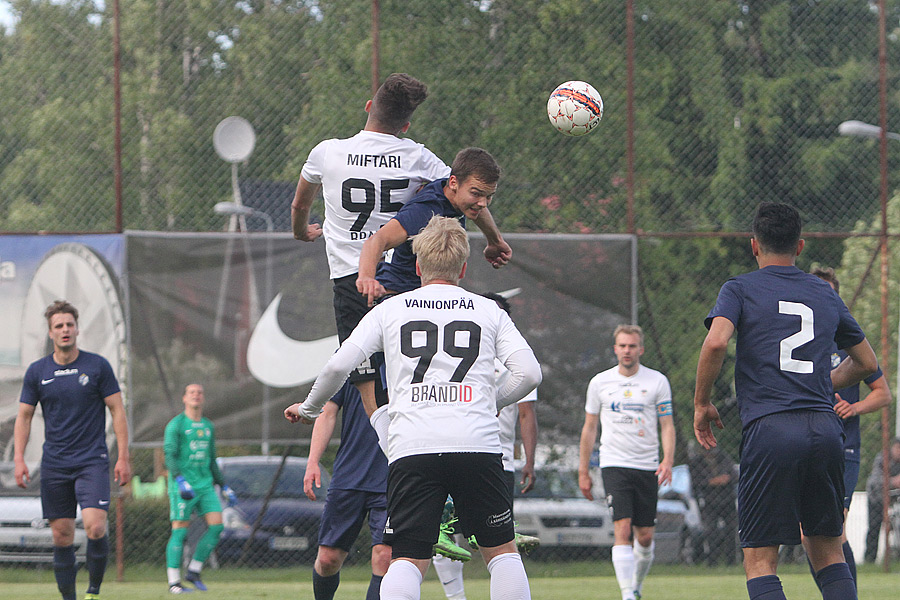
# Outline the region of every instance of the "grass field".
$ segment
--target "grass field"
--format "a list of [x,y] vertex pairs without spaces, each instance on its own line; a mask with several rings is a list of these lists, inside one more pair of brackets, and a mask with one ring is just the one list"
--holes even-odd
[[[722,568],[716,569],[669,566],[655,566],[643,588],[646,600],[747,599],[743,575],[739,568]],[[561,600],[618,600],[620,596],[608,560],[601,563],[528,564],[533,599]],[[312,598],[310,568],[305,566],[294,569],[207,571],[204,578],[210,588],[205,598],[263,598],[269,600],[294,600]],[[168,597],[162,568],[154,569],[127,569],[124,582],[115,582],[115,571],[109,570],[101,595],[111,600],[146,600]],[[51,570],[0,569],[0,597],[21,600],[46,600],[58,597]],[[883,572],[874,566],[865,566],[859,573],[859,598],[866,600],[896,600],[900,594],[900,574]],[[814,599],[820,596],[809,574],[802,566],[788,565],[780,573],[788,599]],[[364,567],[356,566],[345,569],[335,600],[361,600],[365,596],[368,580]],[[466,565],[466,590],[469,600],[488,600],[489,583],[482,565]],[[444,600],[444,595],[433,573],[429,571],[422,589],[422,600]],[[87,583],[84,572],[79,575],[79,590]],[[596,576],[586,576],[592,571],[600,573]]]

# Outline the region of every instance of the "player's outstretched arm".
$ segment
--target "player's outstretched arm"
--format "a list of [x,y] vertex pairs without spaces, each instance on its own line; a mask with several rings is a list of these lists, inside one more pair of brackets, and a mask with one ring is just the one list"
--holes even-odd
[[341,388],[350,372],[367,358],[366,354],[358,347],[348,339],[340,347],[332,356],[323,368],[313,385],[306,399],[301,403],[289,406],[284,412],[286,419],[293,423],[300,421],[309,424],[319,417],[322,410],[326,403]]
[[375,278],[378,264],[382,259],[385,252],[398,246],[406,241],[409,236],[404,227],[395,219],[391,219],[372,236],[365,241],[361,250],[357,283],[357,290],[366,297],[369,306],[373,306],[375,300],[385,294],[385,289]]
[[130,460],[129,437],[127,419],[121,392],[117,392],[103,399],[109,410],[116,439],[118,457],[114,469],[114,480],[120,485],[124,485],[130,481],[132,471]]
[[291,206],[291,219],[292,231],[295,239],[309,242],[313,241],[323,234],[320,224],[309,223],[310,210],[321,185],[308,182],[301,176],[299,180]]
[[703,448],[707,449],[716,446],[717,442],[710,425],[714,422],[720,430],[724,427],[717,410],[712,404],[710,398],[713,385],[723,365],[728,343],[734,332],[734,324],[725,317],[715,317],[712,322],[708,333],[701,349],[697,370],[694,401],[694,432],[696,438]]
[[14,427],[14,453],[15,479],[18,486],[22,488],[26,487],[30,480],[30,473],[24,459],[24,454],[30,435],[31,424],[35,410],[35,406],[20,401]]
[[584,497],[590,500],[594,499],[592,492],[592,481],[590,475],[590,458],[596,441],[597,431],[599,420],[599,415],[585,412],[585,419],[581,434],[579,448],[579,470],[578,468],[579,487]]
[[511,259],[512,253],[512,249],[504,240],[488,208],[485,208],[480,212],[478,217],[473,220],[485,236],[487,243],[484,252],[485,259],[495,268],[499,268],[507,264]]
[[339,409],[336,403],[328,401],[324,407],[320,416],[316,419],[311,436],[310,447],[303,483],[304,494],[312,501],[316,500],[315,488],[321,488],[321,475],[319,463],[327,447],[335,428]]

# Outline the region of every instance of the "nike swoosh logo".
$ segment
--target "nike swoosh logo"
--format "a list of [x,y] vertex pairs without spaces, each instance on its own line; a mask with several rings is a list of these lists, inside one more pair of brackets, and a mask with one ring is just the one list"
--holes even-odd
[[56,379],[54,378],[50,378],[52,379],[43,380],[42,378],[41,384],[44,385],[48,384],[54,381]]
[[339,346],[337,335],[310,341],[295,340],[284,333],[278,322],[277,314],[283,294],[279,293],[268,306],[253,330],[247,347],[247,364],[252,375],[260,382],[271,387],[281,388],[294,387],[314,381],[325,364]]
[[98,503],[99,505],[104,506],[102,505],[107,505],[109,504],[109,500],[99,500]]

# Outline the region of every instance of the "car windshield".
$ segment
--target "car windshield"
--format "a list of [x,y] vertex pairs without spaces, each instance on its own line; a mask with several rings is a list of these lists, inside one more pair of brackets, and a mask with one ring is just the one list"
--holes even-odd
[[577,472],[573,470],[539,469],[536,472],[536,480],[534,488],[526,494],[521,494],[521,487],[518,483],[519,478],[517,473],[517,482],[515,488],[515,497],[530,498],[582,498],[579,488]]
[[[223,477],[239,498],[264,498],[269,490],[280,463],[261,464],[255,463],[233,463],[222,466]],[[294,463],[285,465],[273,494],[272,498],[290,498],[305,497],[303,490],[303,479],[306,466]],[[327,473],[323,469],[322,474],[322,490],[327,489],[329,478]]]

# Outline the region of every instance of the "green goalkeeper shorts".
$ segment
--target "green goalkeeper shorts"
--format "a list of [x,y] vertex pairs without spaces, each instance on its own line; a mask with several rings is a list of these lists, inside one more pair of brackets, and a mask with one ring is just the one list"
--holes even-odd
[[196,511],[200,516],[212,512],[221,512],[222,508],[220,500],[214,488],[202,489],[194,489],[195,493],[195,497],[190,500],[185,500],[180,497],[177,486],[170,486],[168,491],[170,504],[170,521],[189,521],[193,512]]

